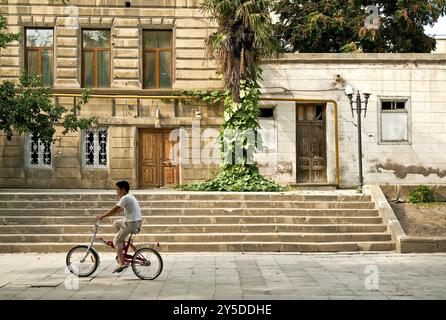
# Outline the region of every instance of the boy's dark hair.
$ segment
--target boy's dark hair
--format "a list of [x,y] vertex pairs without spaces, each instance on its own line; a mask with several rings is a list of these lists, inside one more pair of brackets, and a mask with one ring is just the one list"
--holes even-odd
[[126,181],[120,181],[116,183],[116,185],[119,189],[123,189],[128,193],[130,189],[130,186],[128,182]]

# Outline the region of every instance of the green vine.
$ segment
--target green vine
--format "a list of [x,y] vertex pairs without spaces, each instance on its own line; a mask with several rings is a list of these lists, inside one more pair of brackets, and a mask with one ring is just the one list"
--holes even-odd
[[194,96],[205,102],[214,104],[224,102],[224,122],[219,138],[221,158],[223,164],[215,178],[203,183],[179,186],[179,190],[198,191],[232,191],[265,192],[284,191],[289,189],[266,178],[260,174],[257,166],[254,161],[253,156],[261,144],[260,137],[257,133],[259,128],[259,124],[258,117],[260,112],[258,106],[261,93],[258,85],[255,81],[240,80],[240,102],[234,102],[229,91],[183,91],[182,95]]

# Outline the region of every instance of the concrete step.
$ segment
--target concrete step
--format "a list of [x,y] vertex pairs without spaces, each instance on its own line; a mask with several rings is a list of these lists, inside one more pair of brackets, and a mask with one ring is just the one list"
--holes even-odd
[[[329,237],[331,241],[336,241],[349,240],[353,233],[358,233],[365,238],[362,240],[373,241],[373,234],[380,233],[379,237],[384,237],[388,238],[388,234],[381,229],[366,231],[359,230],[357,231],[333,231],[329,233],[315,229],[309,229],[305,231],[293,232],[235,232],[231,233],[227,232],[221,233],[166,233],[140,234],[135,237],[136,241],[143,242],[196,242],[246,241],[308,241],[323,241],[324,237]],[[62,234],[4,234],[0,235],[0,243],[24,243],[28,242],[32,243],[43,242],[89,242],[91,239],[91,234],[79,234],[81,233],[71,234],[66,233]],[[100,234],[105,239],[113,239],[115,235],[113,232],[109,234]]]
[[[147,216],[143,217],[143,224],[238,224],[258,224],[262,223],[289,224],[301,224],[305,223],[312,224],[327,224],[331,223],[338,224],[380,224],[384,221],[378,216],[366,216],[362,217],[340,216],[288,216],[268,215],[266,216]],[[59,217],[49,216],[0,216],[0,231],[3,225],[14,227],[14,225],[38,225],[42,226],[59,225],[88,225],[90,228],[95,222],[95,215],[88,216],[63,216]],[[109,217],[103,221],[109,224],[119,217]]]
[[[302,208],[327,209],[331,208],[346,209],[374,209],[374,204],[370,202],[357,202],[353,201],[347,202],[321,201],[253,201],[235,202],[231,200],[213,201],[191,201],[187,200],[181,201],[162,201],[138,201],[142,209],[157,208],[230,208],[236,209],[243,208]],[[98,209],[102,208],[106,210],[114,206],[117,202],[107,201],[18,201],[7,201],[5,202],[0,202],[0,208],[18,208],[16,209],[26,208],[30,209],[35,208],[42,208],[46,209],[57,208],[76,208],[89,209],[94,208]]]
[[[241,232],[247,233],[252,232],[343,232],[383,232],[387,230],[386,226],[382,224],[287,224],[268,223],[258,224],[240,224],[235,224],[144,224],[141,231],[148,234],[167,233],[201,233],[224,232],[228,233]],[[93,228],[91,225],[11,225],[4,226],[0,226],[0,235],[13,234],[79,234],[92,232]],[[108,225],[103,225],[99,231],[103,233],[116,233],[115,227]]]
[[[142,214],[145,216],[223,216],[265,216],[269,215],[280,216],[344,216],[346,217],[379,216],[379,211],[375,209],[351,209],[347,208],[339,209],[311,209],[289,208],[197,208],[142,208]],[[47,216],[51,217],[74,216],[90,216],[94,217],[105,212],[108,209],[84,208],[86,209],[67,208],[51,209],[45,208],[23,209],[0,208],[0,217],[11,216],[24,216],[28,217],[35,216]]]
[[[310,242],[286,242],[286,243],[274,241],[270,242],[257,242],[253,241],[233,242],[216,242],[212,243],[204,242],[190,242],[184,243],[175,241],[162,243],[156,248],[160,251],[161,255],[165,252],[344,252],[367,251],[391,251],[395,250],[395,243],[392,241],[372,241],[350,242],[322,242],[318,243]],[[59,243],[51,242],[46,243],[0,243],[0,253],[35,252],[59,252],[66,253],[78,243],[74,242]],[[94,247],[101,252],[110,252],[113,250],[103,245],[99,244]],[[145,246],[148,244],[140,243],[136,243],[137,247]]]
[[[351,192],[333,190],[329,192],[246,193],[210,193],[170,191],[166,192],[135,192],[143,212],[143,231],[133,239],[138,243],[161,242],[160,251],[177,252],[197,251],[206,252],[250,252],[287,251],[291,252],[348,251],[367,251],[396,250],[388,229],[370,197]],[[115,193],[109,192],[33,192],[0,193],[0,252],[66,252],[77,243],[88,243],[91,239],[95,217],[113,207],[117,202]],[[110,223],[121,216],[106,218],[99,231],[101,236],[107,239],[113,239],[116,231]],[[99,250],[112,250],[98,243]]]
[[[279,193],[195,193],[176,192],[168,193],[134,194],[139,201],[166,201],[170,200],[177,201],[181,200],[186,201],[194,200],[201,201],[218,201],[222,200],[241,201],[247,200],[280,201],[351,201],[360,202],[358,201],[371,202],[370,195],[362,195],[318,194],[287,193],[283,194]],[[117,202],[116,195],[108,193],[104,194],[72,193],[74,194],[66,193],[0,193],[0,201],[72,201],[108,201]]]

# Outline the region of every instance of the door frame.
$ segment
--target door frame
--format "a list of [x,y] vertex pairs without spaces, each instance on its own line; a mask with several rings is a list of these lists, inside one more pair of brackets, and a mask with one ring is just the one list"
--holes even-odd
[[[305,185],[329,185],[328,158],[327,123],[327,102],[317,103],[314,102],[302,103],[297,102],[295,105],[295,133],[296,141],[295,145],[296,151],[295,155],[296,165],[296,174],[295,178],[296,180],[296,184]],[[298,110],[299,106],[316,106],[318,105],[322,105],[324,114],[324,130],[325,152],[325,182],[299,182],[299,154],[298,131]],[[310,180],[311,178],[311,172],[310,174]]]
[[[137,128],[138,131],[136,144],[137,148],[136,152],[138,156],[137,161],[137,181],[138,189],[148,188],[147,187],[143,187],[141,183],[142,163],[142,158],[141,139],[143,132],[152,132],[156,133],[171,132],[171,131],[180,128],[164,128],[160,129],[152,128],[140,128]],[[177,165],[177,169],[176,178],[180,185],[180,160]],[[161,169],[160,174],[160,179],[164,179],[163,173],[162,156],[161,157],[159,163]],[[164,154],[164,146],[163,139],[161,139],[160,144],[160,150],[162,155]],[[165,186],[163,184],[158,186],[154,186],[153,188],[161,188]],[[182,150],[179,148],[179,153]],[[180,140],[178,143],[181,145]],[[180,157],[180,153],[178,156]]]

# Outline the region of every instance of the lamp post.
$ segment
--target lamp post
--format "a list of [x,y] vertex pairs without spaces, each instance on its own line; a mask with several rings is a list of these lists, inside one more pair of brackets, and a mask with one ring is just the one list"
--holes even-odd
[[356,96],[356,107],[354,107],[353,97],[354,95],[354,89],[349,85],[345,88],[345,92],[349,99],[352,113],[352,117],[354,118],[354,111],[356,111],[358,124],[357,123],[358,135],[358,157],[359,179],[359,185],[357,191],[362,193],[362,190],[364,182],[363,177],[362,154],[362,135],[361,114],[364,110],[364,118],[366,117],[368,101],[371,94],[368,88],[365,89],[363,93],[364,99],[364,103],[361,99],[361,95],[359,91],[357,91]]

